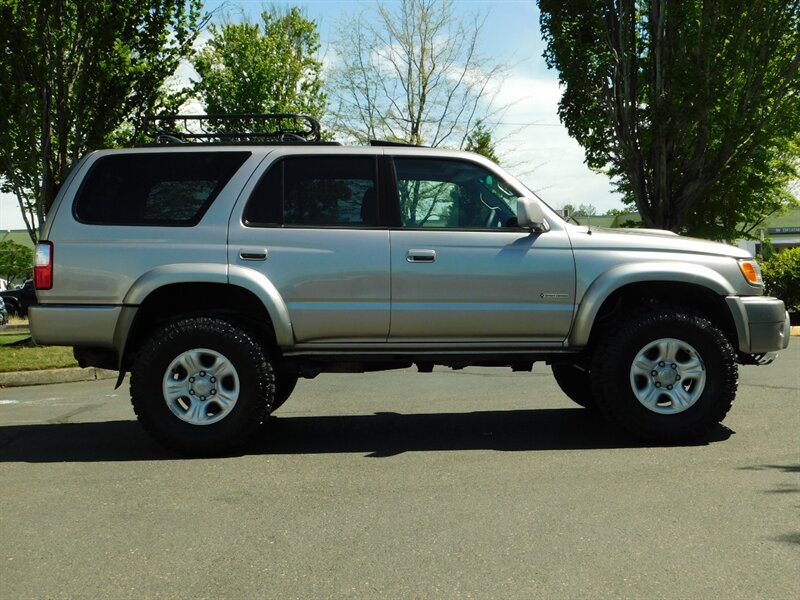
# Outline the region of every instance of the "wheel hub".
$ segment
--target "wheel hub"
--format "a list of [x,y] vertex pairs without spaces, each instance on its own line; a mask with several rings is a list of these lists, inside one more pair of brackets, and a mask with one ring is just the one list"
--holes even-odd
[[226,417],[233,410],[240,392],[238,373],[229,360],[217,351],[203,348],[198,348],[183,352],[171,362],[164,376],[162,387],[165,401],[172,413],[182,420],[193,425],[206,425],[215,423]]
[[202,371],[189,378],[189,382],[191,386],[190,394],[203,397],[216,395],[215,382],[216,384],[216,378],[204,371]]
[[680,370],[677,364],[673,363],[668,364],[663,361],[660,361],[651,372],[652,381],[655,387],[670,390],[681,380]]
[[661,414],[673,414],[683,412],[692,406],[701,396],[705,386],[706,378],[705,366],[698,352],[687,342],[673,338],[662,338],[647,344],[635,355],[630,372],[630,380],[632,391],[639,402],[649,410]]

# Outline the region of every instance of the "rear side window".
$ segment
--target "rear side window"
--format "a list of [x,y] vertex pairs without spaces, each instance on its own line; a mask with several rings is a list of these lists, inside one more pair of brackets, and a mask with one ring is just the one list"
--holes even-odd
[[88,224],[191,226],[197,224],[222,189],[249,156],[250,152],[202,152],[192,153],[167,152],[161,153],[123,154],[102,157],[95,162],[80,189],[74,207],[74,213],[78,220]]
[[245,224],[252,226],[373,226],[378,224],[376,157],[334,157],[304,156],[286,158],[273,165],[260,181],[249,200],[244,216]]

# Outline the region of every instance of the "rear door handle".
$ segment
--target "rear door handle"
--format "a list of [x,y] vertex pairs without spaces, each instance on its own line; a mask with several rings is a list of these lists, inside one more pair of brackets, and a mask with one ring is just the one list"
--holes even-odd
[[267,249],[263,248],[241,248],[239,252],[239,256],[242,260],[255,261],[263,261],[267,259],[268,254]]
[[436,257],[436,250],[418,249],[413,249],[407,251],[406,260],[411,263],[431,263],[435,261]]

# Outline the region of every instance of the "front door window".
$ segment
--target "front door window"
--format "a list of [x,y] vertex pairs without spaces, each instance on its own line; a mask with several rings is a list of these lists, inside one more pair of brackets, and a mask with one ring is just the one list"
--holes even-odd
[[516,226],[515,208],[517,196],[508,186],[493,174],[477,165],[465,161],[398,158],[394,160],[397,177],[402,226],[409,228],[437,228],[492,229]]

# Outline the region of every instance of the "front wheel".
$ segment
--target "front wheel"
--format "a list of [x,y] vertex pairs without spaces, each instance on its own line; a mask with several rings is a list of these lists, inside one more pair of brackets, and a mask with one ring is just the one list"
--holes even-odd
[[735,397],[738,377],[735,351],[720,329],[706,318],[688,309],[677,307],[650,307],[633,314],[624,326],[610,333],[597,345],[593,357],[591,374],[599,406],[611,419],[636,436],[648,441],[672,443],[690,440],[699,436],[724,419]]
[[227,451],[245,443],[266,415],[274,396],[274,380],[272,368],[261,347],[242,329],[221,319],[200,317],[180,320],[155,331],[140,350],[131,374],[131,395],[133,407],[143,427],[160,443],[175,450],[195,454],[207,454]]

